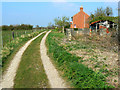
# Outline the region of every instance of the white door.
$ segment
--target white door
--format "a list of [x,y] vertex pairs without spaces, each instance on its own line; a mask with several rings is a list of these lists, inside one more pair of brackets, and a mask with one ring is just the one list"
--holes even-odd
[[74,28],[76,28],[76,24],[74,24]]

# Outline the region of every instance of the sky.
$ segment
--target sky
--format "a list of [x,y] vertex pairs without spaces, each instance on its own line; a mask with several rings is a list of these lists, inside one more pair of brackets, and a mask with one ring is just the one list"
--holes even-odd
[[[118,9],[117,11],[118,6],[118,2],[68,2],[64,0],[60,0],[64,2],[57,1],[59,2],[54,1],[52,2],[11,2],[13,1],[9,2],[4,0],[4,2],[2,2],[2,25],[8,25],[13,24],[11,25],[22,24],[30,24],[36,26],[36,25],[43,26],[48,26],[49,21],[50,22],[54,23],[54,18],[59,17],[66,16],[70,18],[71,17],[80,11],[80,7],[82,4],[83,8],[84,12],[86,12],[89,16],[92,12],[93,14],[95,10],[100,7],[107,8],[105,7],[110,6],[113,10],[113,16],[118,16]],[[0,4],[1,6],[1,2]]]

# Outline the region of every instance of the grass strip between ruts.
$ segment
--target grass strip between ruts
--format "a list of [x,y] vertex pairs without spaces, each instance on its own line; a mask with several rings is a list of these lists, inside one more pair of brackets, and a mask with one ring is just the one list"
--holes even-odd
[[42,34],[42,35],[33,41],[28,47],[25,51],[23,55],[18,69],[14,82],[15,82],[14,87],[15,88],[44,88],[49,87],[48,80],[46,75],[44,69],[41,59],[40,54],[40,44],[42,37],[46,34]]
[[7,57],[3,58],[2,59],[2,69],[1,67],[3,75],[4,73],[8,67],[11,61],[20,48],[24,45],[27,41],[36,36],[40,33],[44,31],[42,30],[37,33],[34,33],[33,36],[22,38],[21,37],[21,41],[17,44],[13,45],[12,43],[7,44],[10,46],[8,47],[13,47],[13,50],[10,50],[10,53]]

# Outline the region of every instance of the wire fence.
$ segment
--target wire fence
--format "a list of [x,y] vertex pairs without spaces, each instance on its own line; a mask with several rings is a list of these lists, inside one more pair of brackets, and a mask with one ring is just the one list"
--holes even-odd
[[15,30],[13,31],[2,31],[2,44],[3,48],[5,45],[13,40],[15,39],[13,38],[20,37],[22,35],[31,34],[29,33],[35,32],[40,30]]
[[70,29],[65,31],[67,32],[65,33],[68,33],[68,31],[72,31],[71,32],[72,37],[77,38],[81,35],[89,35],[89,29],[83,29],[85,30],[81,29],[76,30]]
[[92,30],[91,33],[89,28],[84,29],[80,29],[76,30],[69,28],[70,29],[66,29],[66,35],[68,36],[67,32],[68,33],[69,32],[71,32],[71,36],[75,38],[79,38],[79,36],[84,35],[94,35],[107,36],[105,35],[110,36],[117,37],[118,33],[119,32],[115,29],[108,29],[109,33],[107,33],[107,29],[102,28],[104,29]]

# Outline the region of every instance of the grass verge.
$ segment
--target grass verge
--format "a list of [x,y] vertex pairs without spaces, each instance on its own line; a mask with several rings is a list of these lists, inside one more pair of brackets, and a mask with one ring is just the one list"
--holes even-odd
[[9,65],[11,61],[20,48],[29,40],[27,40],[22,42],[17,46],[16,46],[12,53],[7,57],[6,61],[3,66],[2,69],[3,74]]
[[42,35],[33,41],[28,47],[24,53],[21,60],[16,76],[14,82],[15,82],[14,87],[15,88],[46,88],[46,87],[48,88],[49,86],[47,77],[45,73],[43,65],[41,60],[40,53],[40,44],[41,40],[44,35],[43,33]]
[[115,88],[112,86],[107,84],[109,83],[106,83],[106,79],[105,78],[102,74],[98,72],[94,72],[91,68],[89,68],[81,63],[78,62],[78,61],[80,58],[67,52],[62,46],[59,46],[57,41],[56,40],[57,37],[61,37],[62,35],[63,34],[59,33],[52,32],[48,35],[46,43],[47,44],[49,56],[51,56],[52,57],[54,61],[57,65],[59,69],[59,70],[63,71],[63,76],[66,77],[67,77],[68,81],[72,82],[71,83],[71,86],[74,86],[76,88]]
[[10,50],[10,54],[6,55],[8,56],[4,58],[2,58],[2,69],[1,67],[2,71],[3,75],[4,74],[11,61],[20,48],[29,40],[38,34],[42,32],[43,31],[39,31],[39,33],[36,33],[29,37],[21,38],[21,41],[19,43],[15,44],[11,43],[7,45],[9,45],[9,47],[13,47],[13,50]]

